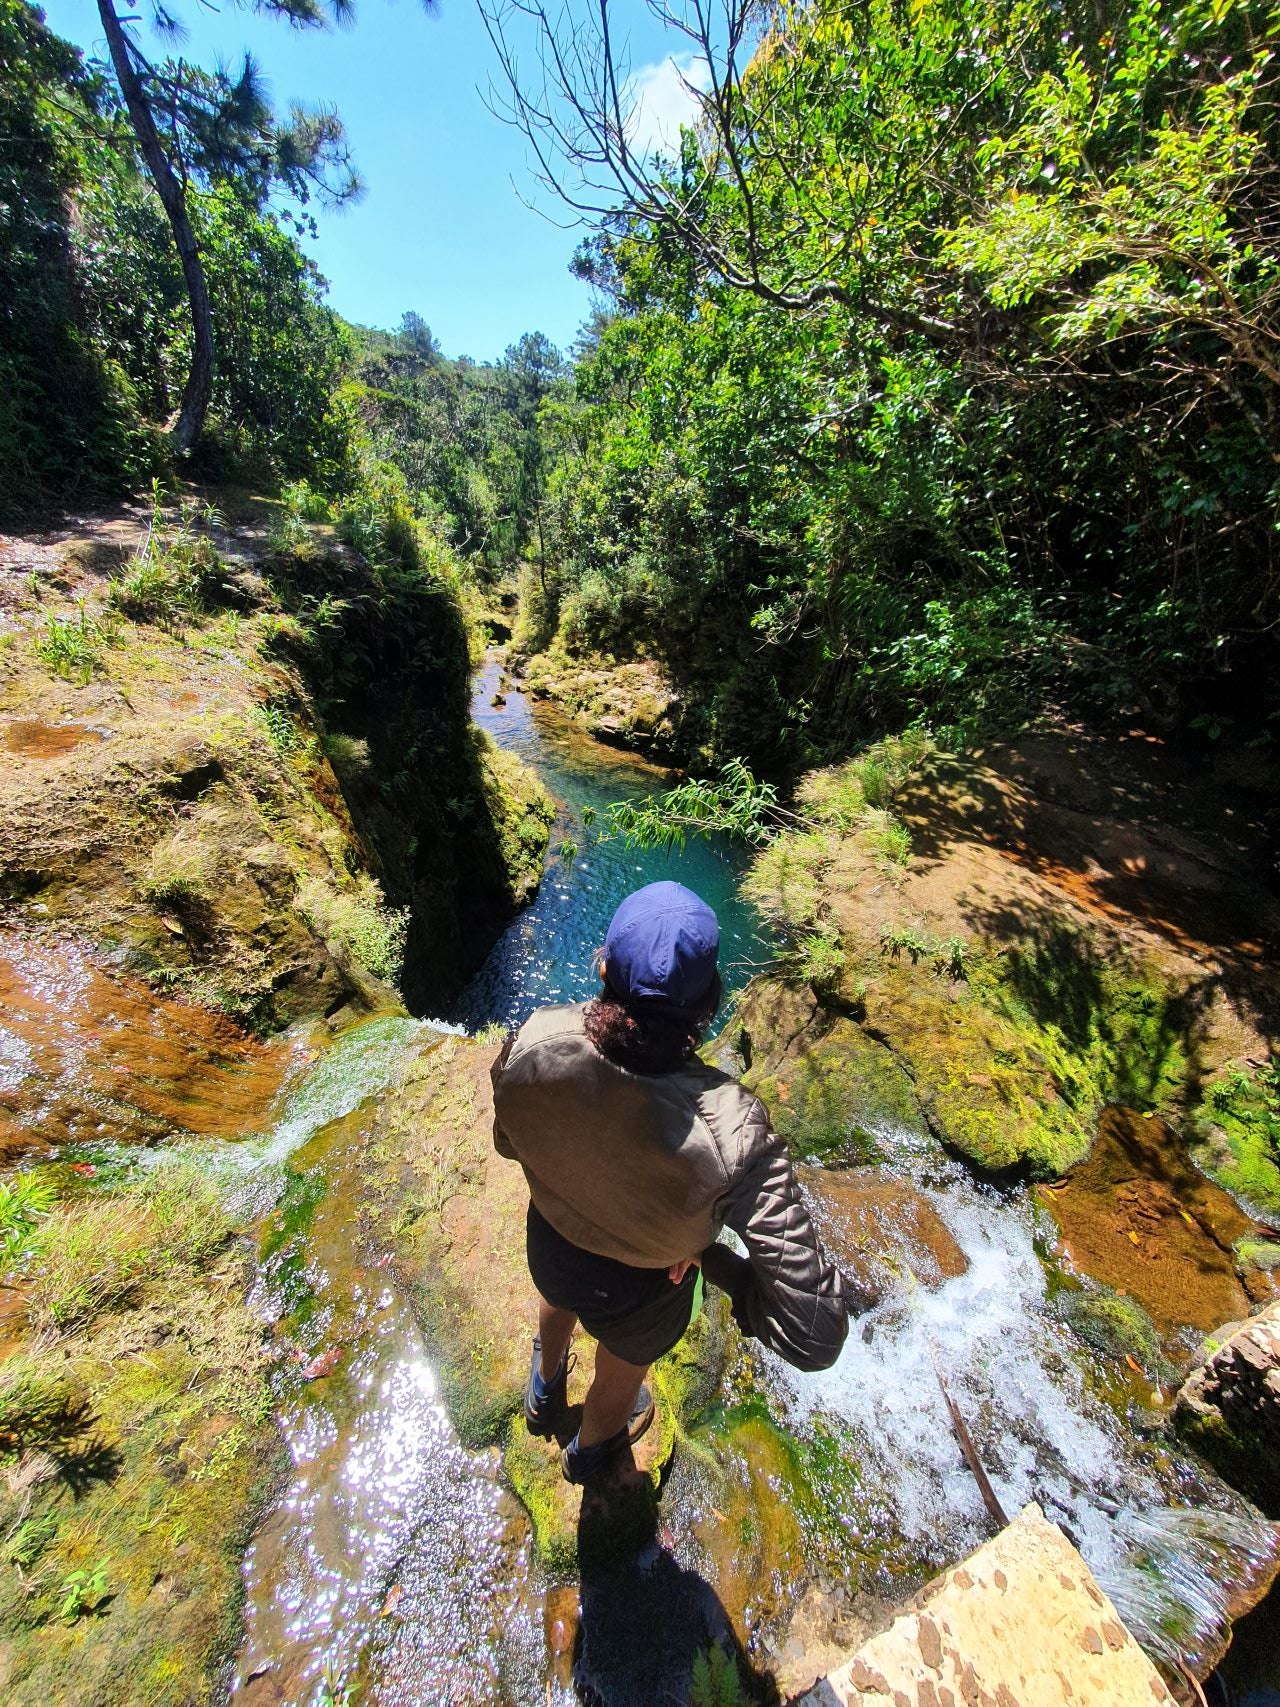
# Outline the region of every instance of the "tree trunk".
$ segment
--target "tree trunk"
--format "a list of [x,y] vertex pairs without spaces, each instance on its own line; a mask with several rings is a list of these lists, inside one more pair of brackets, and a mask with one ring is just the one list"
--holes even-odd
[[214,349],[211,313],[204,271],[186,203],[184,190],[168,160],[146,95],[132,59],[126,35],[115,10],[114,0],[97,0],[116,76],[142,153],[170,223],[181,264],[188,297],[193,333],[193,359],[178,414],[171,430],[176,449],[183,454],[189,452],[200,435],[211,396]]

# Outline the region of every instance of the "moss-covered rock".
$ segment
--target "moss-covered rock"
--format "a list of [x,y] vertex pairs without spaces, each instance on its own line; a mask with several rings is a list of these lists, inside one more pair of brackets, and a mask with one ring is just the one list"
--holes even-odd
[[1160,1347],[1159,1335],[1150,1317],[1135,1300],[1102,1284],[1090,1284],[1080,1290],[1065,1292],[1060,1299],[1060,1308],[1065,1319],[1083,1341],[1104,1356],[1113,1359],[1131,1357],[1149,1371],[1156,1369]]
[[[818,1031],[809,1042],[777,1060],[769,1059],[747,1072],[745,1082],[769,1107],[776,1128],[796,1157],[837,1164],[880,1161],[883,1141],[897,1134],[923,1135],[924,1117],[910,1077],[893,1053],[852,1020],[837,1017],[827,1029]],[[757,996],[751,1012],[759,1012]]]
[[555,808],[551,798],[534,773],[513,754],[498,747],[484,732],[476,730],[473,735],[479,755],[482,795],[497,838],[498,850],[513,906],[526,905],[540,884]]
[[[513,757],[495,755],[469,726],[470,628],[456,566],[417,540],[413,562],[361,556],[318,527],[282,551],[263,544],[260,516],[239,531],[199,536],[211,563],[209,595],[179,603],[165,564],[187,536],[131,514],[111,523],[113,551],[105,567],[80,538],[61,547],[25,544],[34,571],[12,598],[13,642],[0,652],[0,805],[6,821],[0,888],[11,921],[39,930],[69,924],[94,941],[125,949],[135,967],[159,985],[267,1030],[367,999],[382,1006],[397,979],[417,1009],[440,1009],[537,881],[552,810],[545,794]],[[85,662],[73,670],[52,643],[74,626]],[[135,550],[147,557],[147,598],[128,592],[140,576]]]
[[1280,1071],[1273,1060],[1264,1068],[1239,1060],[1205,1084],[1191,1123],[1193,1151],[1199,1164],[1225,1187],[1261,1216],[1280,1223]]
[[1271,1274],[1280,1269],[1280,1240],[1258,1236],[1240,1238],[1233,1247],[1238,1271],[1243,1275],[1254,1274]]
[[[266,1379],[271,1359],[263,1324],[245,1300],[245,1260],[210,1188],[190,1173],[162,1171],[141,1186],[100,1191],[55,1211],[41,1227],[21,1293],[29,1300],[28,1336],[0,1362],[0,1444],[7,1462],[3,1523],[7,1561],[0,1579],[0,1688],[7,1702],[41,1707],[51,1701],[138,1700],[181,1707],[218,1698],[220,1669],[239,1638],[242,1550],[281,1465]],[[40,1322],[61,1321],[63,1336],[52,1345]]]
[[960,760],[932,753],[920,743],[880,750],[802,780],[795,799],[803,824],[775,839],[756,861],[749,885],[786,939],[778,975],[817,998],[818,1011],[787,1032],[754,1011],[750,1040],[769,1065],[755,1070],[763,1095],[797,1081],[804,1113],[790,1128],[816,1154],[839,1154],[839,1133],[860,1102],[883,1103],[884,1068],[855,1028],[886,1053],[934,1135],[983,1170],[1054,1177],[1087,1154],[1101,1110],[1112,1103],[1196,1123],[1201,1163],[1231,1190],[1267,1212],[1280,1203],[1280,1120],[1269,1068],[1244,1070],[1241,1052],[1264,1056],[1280,1003],[1280,989],[1257,960],[1224,986],[1194,928],[1218,931],[1223,957],[1234,957],[1244,920],[1258,938],[1277,925],[1276,906],[1240,873],[1215,890],[1205,874],[1240,856],[1215,841],[1222,810],[1201,811],[1195,838],[1184,821],[1173,836],[1153,817],[1136,818],[1137,804],[1164,798],[1137,780],[1151,754],[1121,742],[1088,744],[1066,735],[1038,738],[1033,762],[1018,749]]
[[558,644],[526,660],[521,667],[522,684],[534,698],[546,698],[563,710],[597,740],[660,759],[671,760],[685,756],[681,703],[660,666],[651,659],[620,661],[595,657],[579,660]]

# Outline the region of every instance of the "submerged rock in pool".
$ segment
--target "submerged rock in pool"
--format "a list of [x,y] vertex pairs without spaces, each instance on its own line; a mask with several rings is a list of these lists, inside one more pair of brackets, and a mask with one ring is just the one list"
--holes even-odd
[[909,1271],[916,1281],[931,1290],[965,1273],[970,1264],[962,1248],[928,1197],[915,1186],[880,1169],[834,1170],[803,1167],[796,1170],[812,1208],[827,1251],[840,1268],[858,1280],[879,1287],[895,1272]]
[[1173,1133],[1161,1120],[1114,1107],[1103,1114],[1094,1150],[1061,1188],[1042,1188],[1042,1196],[1062,1230],[1065,1251],[1075,1268],[1131,1296],[1144,1307],[1164,1335],[1189,1326],[1203,1334],[1225,1320],[1242,1318],[1249,1310],[1249,1297],[1238,1275],[1235,1243],[1259,1230],[1230,1197],[1191,1165]]

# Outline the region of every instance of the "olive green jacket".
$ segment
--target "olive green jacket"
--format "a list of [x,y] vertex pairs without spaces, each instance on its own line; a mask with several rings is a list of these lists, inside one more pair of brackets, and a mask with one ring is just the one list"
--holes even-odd
[[[771,1131],[766,1107],[729,1075],[696,1059],[670,1073],[640,1074],[613,1063],[596,1050],[584,1032],[583,1006],[557,1006],[539,1010],[509,1039],[493,1068],[496,1149],[523,1166],[534,1206],[561,1235],[584,1250],[638,1267],[662,1268],[687,1258],[702,1259],[708,1279],[730,1291],[738,1324],[802,1370],[830,1367],[844,1343],[849,1308],[866,1304],[851,1297],[850,1284],[825,1256],[782,1141]],[[714,1242],[724,1226],[736,1232],[747,1248],[748,1264]]]

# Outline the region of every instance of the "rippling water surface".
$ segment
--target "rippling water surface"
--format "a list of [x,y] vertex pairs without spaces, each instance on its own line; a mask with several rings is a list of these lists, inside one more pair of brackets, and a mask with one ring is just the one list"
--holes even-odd
[[[594,965],[614,909],[627,893],[652,881],[674,878],[697,892],[716,910],[721,926],[721,966],[728,991],[740,987],[769,956],[755,915],[736,891],[746,856],[721,839],[690,838],[684,849],[668,852],[632,849],[619,839],[602,839],[600,817],[609,803],[664,790],[668,773],[629,756],[615,753],[586,737],[565,718],[510,686],[498,707],[500,668],[491,660],[479,676],[473,699],[473,719],[501,745],[532,765],[558,805],[547,872],[534,903],[510,925],[447,1017],[472,1029],[493,1021],[516,1025],[541,1004],[587,999],[598,986]],[[556,851],[566,840],[578,846],[571,858],[558,858]],[[598,815],[594,826],[583,821],[588,810]]]

